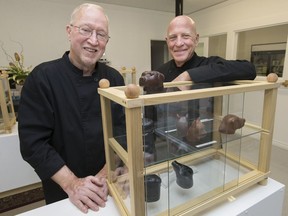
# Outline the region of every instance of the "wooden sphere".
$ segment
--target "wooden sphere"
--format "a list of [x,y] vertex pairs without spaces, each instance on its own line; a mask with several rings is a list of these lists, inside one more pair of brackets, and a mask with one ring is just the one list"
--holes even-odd
[[124,92],[127,98],[131,99],[136,98],[138,98],[140,93],[140,89],[139,86],[138,86],[135,84],[128,84],[125,89]]
[[101,79],[99,82],[99,87],[102,88],[109,88],[110,87],[110,83],[109,80],[105,79]]
[[275,73],[270,73],[269,75],[268,73],[267,80],[269,82],[277,82],[278,79],[278,75]]

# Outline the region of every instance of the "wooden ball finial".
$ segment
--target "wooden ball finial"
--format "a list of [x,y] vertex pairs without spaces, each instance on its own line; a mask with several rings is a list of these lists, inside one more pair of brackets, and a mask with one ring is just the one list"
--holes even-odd
[[102,88],[109,88],[110,87],[110,83],[109,80],[105,79],[101,79],[99,82],[99,87]]
[[277,82],[278,78],[278,75],[275,73],[269,73],[267,77],[267,81],[270,82],[275,82],[273,83]]
[[140,93],[140,89],[139,86],[138,86],[135,84],[128,84],[125,89],[124,92],[127,98],[131,99],[136,98],[138,98]]

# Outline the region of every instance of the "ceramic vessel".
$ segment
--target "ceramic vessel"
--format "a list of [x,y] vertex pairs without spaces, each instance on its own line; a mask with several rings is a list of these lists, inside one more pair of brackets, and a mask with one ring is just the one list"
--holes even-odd
[[155,202],[159,200],[160,199],[161,183],[162,182],[160,177],[158,175],[154,174],[144,175],[145,193],[145,201],[148,202]]
[[193,185],[193,169],[188,166],[185,165],[180,163],[175,160],[175,161],[172,162],[172,166],[176,174],[176,181],[179,186],[185,189],[188,189],[192,187]]

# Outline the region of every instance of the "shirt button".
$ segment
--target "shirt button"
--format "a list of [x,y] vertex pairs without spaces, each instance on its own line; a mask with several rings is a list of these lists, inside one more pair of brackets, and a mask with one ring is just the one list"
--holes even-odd
[[98,78],[95,77],[94,80],[96,82],[98,82]]

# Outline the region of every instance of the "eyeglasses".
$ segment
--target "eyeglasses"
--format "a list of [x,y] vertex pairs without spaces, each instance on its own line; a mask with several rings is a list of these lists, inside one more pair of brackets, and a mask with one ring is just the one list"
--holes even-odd
[[92,29],[87,26],[76,26],[72,24],[69,25],[76,28],[78,28],[79,33],[84,36],[87,37],[87,38],[92,36],[93,32],[95,31],[96,36],[97,40],[102,41],[103,41],[107,42],[110,37],[109,35],[108,35],[104,32],[97,32],[97,31]]

